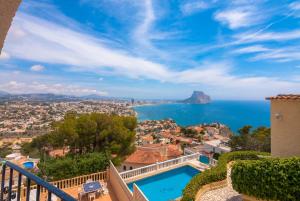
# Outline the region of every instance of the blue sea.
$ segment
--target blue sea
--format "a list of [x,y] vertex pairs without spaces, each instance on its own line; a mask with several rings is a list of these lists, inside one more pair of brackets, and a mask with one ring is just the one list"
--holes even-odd
[[176,121],[176,123],[182,126],[194,125],[202,123],[209,123],[218,122],[226,125],[230,127],[232,131],[236,132],[237,130],[245,125],[250,125],[255,128],[261,126],[270,126],[270,106],[269,101],[214,101],[208,104],[169,104],[149,105],[133,107],[138,114],[138,121],[151,120],[159,120],[163,119],[170,118]]

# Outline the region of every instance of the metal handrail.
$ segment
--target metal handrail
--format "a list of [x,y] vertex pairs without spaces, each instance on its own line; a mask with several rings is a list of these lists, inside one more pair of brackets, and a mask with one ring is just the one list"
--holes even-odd
[[[22,176],[26,176],[26,201],[29,201],[30,197],[30,189],[31,181],[35,182],[37,186],[36,199],[36,201],[40,200],[41,187],[47,189],[48,193],[48,201],[51,201],[51,195],[53,194],[59,198],[64,201],[76,201],[76,199],[59,189],[53,185],[45,181],[39,177],[29,172],[15,164],[11,162],[7,161],[4,160],[0,158],[2,162],[2,172],[1,189],[0,200],[4,200],[4,195],[6,190],[8,194],[8,195],[6,199],[7,201],[11,201],[13,199],[12,196],[12,185],[13,173],[14,171],[18,172],[18,178],[17,197],[17,201],[20,201],[21,188],[22,180]],[[8,187],[5,187],[5,180],[6,168],[8,167],[10,168],[9,175],[9,182]]]

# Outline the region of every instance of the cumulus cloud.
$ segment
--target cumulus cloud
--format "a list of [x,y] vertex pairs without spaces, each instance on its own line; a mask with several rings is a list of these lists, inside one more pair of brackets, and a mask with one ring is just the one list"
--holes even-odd
[[33,71],[37,71],[35,72],[39,71],[42,71],[46,68],[42,65],[35,65],[31,66],[30,70]]

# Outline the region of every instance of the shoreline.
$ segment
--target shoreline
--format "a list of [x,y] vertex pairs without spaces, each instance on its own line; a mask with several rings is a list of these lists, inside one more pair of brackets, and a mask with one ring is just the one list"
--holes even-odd
[[[270,127],[269,116],[267,113],[269,110],[270,105],[264,101],[214,101],[210,104],[206,104],[202,105],[197,104],[165,103],[150,103],[138,105],[131,106],[139,123],[148,120],[160,120],[171,119],[175,121],[178,125],[186,127],[187,126],[193,126],[201,124],[219,123],[225,125],[230,128],[234,132],[238,132],[238,130],[245,125],[250,125],[254,128],[260,127],[262,126],[266,127]],[[254,118],[253,112],[260,116]]]

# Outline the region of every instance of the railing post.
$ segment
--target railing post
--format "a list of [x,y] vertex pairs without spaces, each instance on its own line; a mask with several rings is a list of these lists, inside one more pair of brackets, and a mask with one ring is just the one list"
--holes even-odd
[[8,200],[10,201],[11,200],[12,190],[13,175],[13,168],[10,168],[9,181],[8,196]]
[[22,186],[21,188],[22,182],[22,175],[23,174],[19,173],[18,177],[18,181],[17,196],[17,201],[20,201],[21,195],[21,190]]
[[2,178],[1,183],[1,191],[0,200],[3,200],[4,196],[5,178],[6,167],[6,163],[4,160],[2,167],[2,176],[1,180]]

